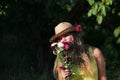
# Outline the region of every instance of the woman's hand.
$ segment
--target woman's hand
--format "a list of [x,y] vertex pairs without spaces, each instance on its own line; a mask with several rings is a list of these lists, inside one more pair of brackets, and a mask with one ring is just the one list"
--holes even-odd
[[69,75],[70,77],[70,70],[68,69],[64,69],[66,70],[61,70],[61,74],[64,79],[66,79]]

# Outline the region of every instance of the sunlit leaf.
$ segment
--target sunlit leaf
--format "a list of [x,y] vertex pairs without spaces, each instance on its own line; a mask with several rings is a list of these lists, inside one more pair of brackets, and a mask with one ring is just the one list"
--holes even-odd
[[93,5],[95,6],[92,7],[92,11],[93,15],[96,15],[97,14],[98,4],[97,3]]
[[102,3],[106,2],[104,1],[106,0],[102,0]]
[[111,0],[106,0],[106,5],[112,5],[113,1]]
[[103,16],[106,16],[106,12],[105,7],[103,4],[101,8],[101,14],[102,12]]
[[66,5],[67,10],[70,11],[72,8],[70,5]]
[[109,0],[110,5],[112,5],[113,1],[114,0]]
[[103,19],[103,18],[100,14],[99,16],[98,14],[97,19],[98,24],[101,24]]
[[120,12],[118,12],[118,16],[120,16]]
[[92,10],[89,10],[88,15],[89,18],[92,14]]
[[114,36],[117,37],[120,35],[120,26],[114,30]]
[[93,5],[95,1],[93,0],[88,0],[88,3],[91,5]]
[[117,43],[120,43],[120,36],[117,41]]

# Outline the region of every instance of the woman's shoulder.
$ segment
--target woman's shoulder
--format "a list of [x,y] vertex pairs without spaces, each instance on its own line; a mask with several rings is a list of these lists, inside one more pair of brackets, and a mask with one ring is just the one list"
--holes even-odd
[[102,53],[100,49],[96,47],[93,49],[93,55],[97,58],[98,58],[102,57]]
[[102,54],[101,50],[97,47],[89,45],[86,45],[87,49],[92,51],[93,55],[96,57],[100,57]]

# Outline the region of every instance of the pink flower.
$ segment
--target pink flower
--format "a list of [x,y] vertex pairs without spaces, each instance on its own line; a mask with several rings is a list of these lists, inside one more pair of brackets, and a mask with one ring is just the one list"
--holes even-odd
[[67,50],[71,47],[69,46],[68,42],[63,41],[62,43],[64,44],[64,49]]
[[82,30],[82,26],[81,25],[77,25],[76,24],[75,29],[77,32],[81,32]]
[[63,60],[66,60],[70,57],[67,55],[63,57]]
[[59,68],[60,70],[64,70],[67,69],[63,66],[60,66]]

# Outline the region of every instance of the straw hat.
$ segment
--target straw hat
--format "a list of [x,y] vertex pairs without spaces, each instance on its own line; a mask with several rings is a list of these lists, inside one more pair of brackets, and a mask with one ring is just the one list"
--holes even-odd
[[57,38],[63,35],[71,32],[76,31],[78,32],[80,29],[81,28],[78,29],[71,24],[72,23],[66,22],[62,22],[58,24],[55,28],[55,35],[54,35],[50,38],[50,42],[54,42]]

